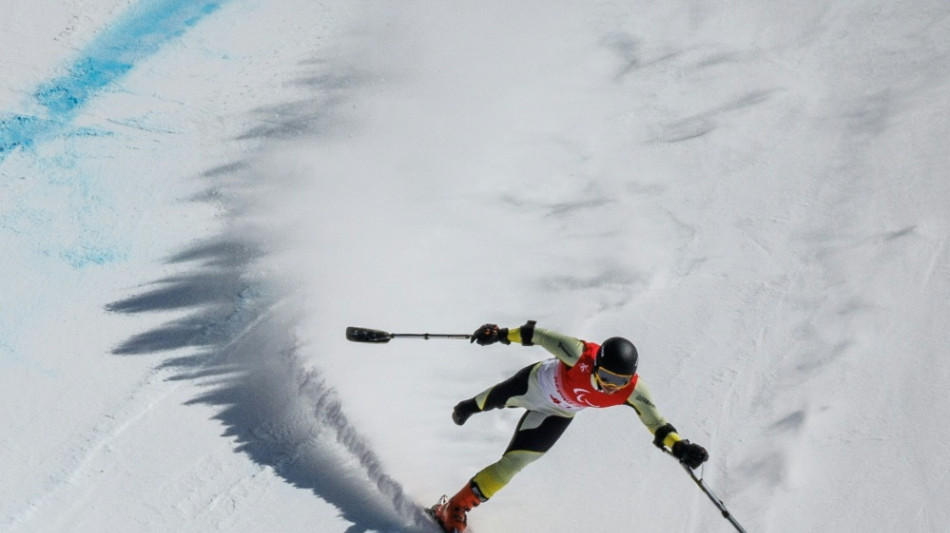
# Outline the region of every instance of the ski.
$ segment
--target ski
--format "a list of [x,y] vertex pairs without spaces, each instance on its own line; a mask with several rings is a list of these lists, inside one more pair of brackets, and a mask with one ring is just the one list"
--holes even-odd
[[432,506],[425,509],[428,516],[432,521],[440,530],[445,531],[444,527],[443,527],[441,522],[437,519],[437,514],[443,506],[447,504],[448,500],[447,495],[443,495],[436,504]]

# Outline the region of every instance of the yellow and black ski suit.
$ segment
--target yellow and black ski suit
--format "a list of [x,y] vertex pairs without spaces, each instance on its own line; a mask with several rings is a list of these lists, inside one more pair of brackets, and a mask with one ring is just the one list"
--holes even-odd
[[660,414],[652,401],[647,387],[639,376],[635,376],[628,386],[613,394],[608,394],[600,390],[592,376],[593,357],[598,345],[552,331],[534,327],[533,321],[519,328],[509,328],[506,340],[510,343],[542,346],[555,357],[525,367],[508,379],[491,387],[456,407],[470,412],[476,412],[505,407],[525,408],[526,412],[519,422],[510,443],[499,461],[479,471],[472,479],[472,485],[482,500],[490,498],[526,466],[539,458],[550,449],[566,429],[578,411],[591,407],[601,408],[616,405],[627,405],[634,409],[642,422],[654,436],[655,445],[671,448],[681,438]]

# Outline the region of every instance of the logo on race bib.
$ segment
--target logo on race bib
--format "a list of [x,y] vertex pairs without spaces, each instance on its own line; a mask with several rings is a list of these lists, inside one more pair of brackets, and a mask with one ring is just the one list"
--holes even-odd
[[590,402],[587,398],[591,391],[581,388],[574,388],[573,390],[576,400],[588,406],[592,407],[596,407],[598,406]]

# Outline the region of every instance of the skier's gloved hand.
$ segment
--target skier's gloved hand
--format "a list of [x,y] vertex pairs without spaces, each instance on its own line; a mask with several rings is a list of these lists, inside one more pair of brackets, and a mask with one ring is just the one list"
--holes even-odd
[[697,468],[708,459],[708,452],[702,446],[692,443],[688,440],[679,440],[672,447],[672,454],[683,463],[693,469]]
[[478,344],[483,346],[492,344],[496,342],[501,342],[504,344],[510,344],[508,337],[508,328],[500,328],[495,324],[484,324],[473,333],[470,340],[472,343],[477,342]]

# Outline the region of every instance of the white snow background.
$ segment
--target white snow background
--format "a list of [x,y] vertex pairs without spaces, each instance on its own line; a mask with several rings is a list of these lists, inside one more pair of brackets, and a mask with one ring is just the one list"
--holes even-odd
[[[944,0],[660,2],[363,2],[288,0],[5,0],[0,14],[0,532],[416,531],[417,506],[455,492],[475,471],[500,457],[520,412],[479,414],[459,429],[448,418],[453,405],[547,354],[539,348],[474,346],[460,340],[397,340],[382,346],[348,343],[342,334],[348,324],[404,332],[469,333],[485,321],[513,327],[527,320],[590,340],[625,335],[639,345],[642,374],[665,417],[712,455],[702,473],[749,532],[950,531],[950,359],[950,208],[950,5]],[[632,410],[584,411],[554,448],[470,517],[474,532],[664,531],[725,532],[733,530],[673,460],[658,452]]]

